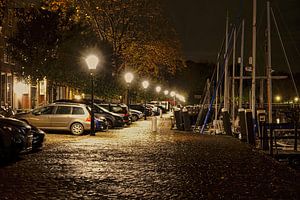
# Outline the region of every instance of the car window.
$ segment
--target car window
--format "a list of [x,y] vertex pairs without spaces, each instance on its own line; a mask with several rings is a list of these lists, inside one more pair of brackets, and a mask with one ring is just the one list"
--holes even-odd
[[56,112],[56,114],[71,114],[71,107],[69,106],[58,106]]
[[104,112],[111,112],[105,108],[101,106],[99,106],[99,110],[100,109]]
[[40,114],[42,115],[53,114],[54,106],[47,106],[39,108],[38,108],[32,111],[33,114]]
[[101,107],[105,108],[105,109],[109,110],[109,105],[101,105]]
[[83,115],[84,113],[84,112],[83,108],[79,107],[73,107],[72,112],[73,115]]
[[122,108],[123,107],[116,106],[112,106],[112,111],[116,113],[124,113],[124,112]]

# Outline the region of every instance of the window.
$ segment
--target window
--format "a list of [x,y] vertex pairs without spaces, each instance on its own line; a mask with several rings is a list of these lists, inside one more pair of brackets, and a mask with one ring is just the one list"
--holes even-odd
[[56,114],[71,114],[71,107],[69,106],[58,106],[56,112]]
[[52,106],[47,106],[45,107],[39,108],[32,111],[33,114],[40,114],[42,115],[53,114],[53,111],[54,107]]
[[116,113],[124,113],[124,112],[122,108],[123,107],[116,106],[112,106],[112,111]]
[[75,115],[83,115],[84,113],[84,112],[83,108],[79,107],[73,107],[72,114]]

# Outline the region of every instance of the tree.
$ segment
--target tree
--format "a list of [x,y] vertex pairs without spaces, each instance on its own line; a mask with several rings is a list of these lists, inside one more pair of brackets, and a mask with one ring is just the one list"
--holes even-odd
[[[41,0],[40,5],[17,9],[17,15],[19,20],[17,34],[9,41],[12,47],[12,54],[18,62],[20,67],[16,69],[19,74],[25,77],[29,76],[33,79],[46,77],[58,83],[85,87],[87,84],[86,77],[82,76],[83,67],[80,59],[80,52],[85,49],[95,46],[103,51],[107,60],[104,74],[96,75],[96,81],[102,93],[105,91],[115,94],[120,86],[113,76],[115,74],[119,74],[127,68],[134,70],[143,75],[151,73],[158,79],[163,79],[171,74],[175,73],[176,69],[183,67],[179,43],[176,33],[163,15],[163,10],[160,4],[163,0],[66,0]],[[108,78],[113,83],[114,89],[107,87]],[[105,96],[113,95],[106,93]]]
[[102,0],[77,0],[82,18],[86,19],[88,23],[92,26],[99,38],[104,41],[108,41],[112,47],[112,60],[113,72],[117,74],[127,68],[137,69],[138,72],[155,72],[155,75],[159,74],[160,69],[164,68],[168,68],[168,72],[174,73],[176,68],[184,66],[174,64],[174,61],[182,60],[177,35],[168,22],[163,14],[163,9],[161,6],[164,0],[116,0],[112,1]]

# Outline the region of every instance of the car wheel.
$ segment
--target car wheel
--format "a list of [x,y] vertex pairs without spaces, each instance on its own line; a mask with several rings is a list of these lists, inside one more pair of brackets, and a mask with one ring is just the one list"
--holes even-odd
[[113,127],[113,123],[111,119],[107,119],[108,129],[114,128]]
[[76,123],[78,122],[74,123],[73,123],[70,128],[71,133],[74,135],[79,135],[83,134],[84,130],[84,128],[82,124],[80,123]]
[[132,120],[133,122],[138,120],[138,116],[136,115],[132,115]]

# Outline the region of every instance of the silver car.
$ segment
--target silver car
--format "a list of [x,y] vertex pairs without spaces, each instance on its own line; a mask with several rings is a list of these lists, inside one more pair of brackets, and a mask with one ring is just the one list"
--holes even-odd
[[86,130],[90,130],[91,122],[90,108],[86,105],[77,103],[54,103],[37,108],[28,113],[21,113],[14,116],[19,119],[23,120],[41,129],[52,130],[66,130],[71,131],[72,134],[77,135],[81,135]]

